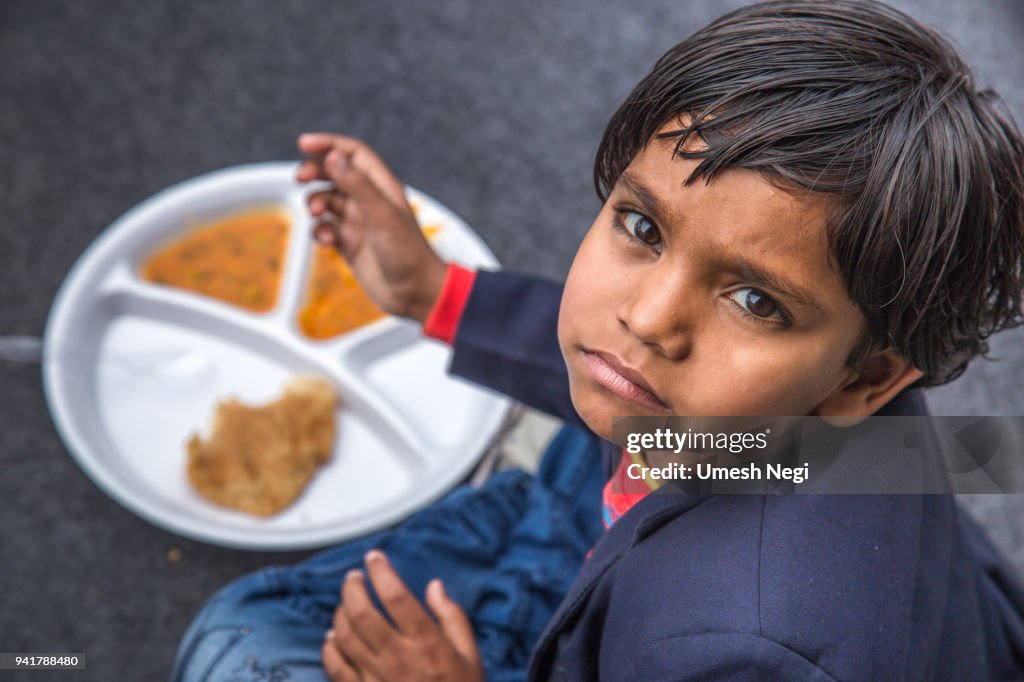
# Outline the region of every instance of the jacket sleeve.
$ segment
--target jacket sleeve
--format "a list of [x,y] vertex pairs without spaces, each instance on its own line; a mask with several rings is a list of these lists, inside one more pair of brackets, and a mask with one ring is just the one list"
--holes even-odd
[[460,316],[454,338],[450,372],[513,398],[529,406],[569,422],[586,427],[571,404],[567,371],[557,340],[557,322],[562,290],[561,285],[544,279],[511,273],[477,271],[471,291]]
[[798,680],[816,682],[835,682],[836,678],[800,654],[780,644],[754,634],[738,632],[707,632],[663,639],[637,652],[632,673],[621,680],[644,680],[648,682],[698,682],[706,680],[737,682],[760,682],[764,680]]

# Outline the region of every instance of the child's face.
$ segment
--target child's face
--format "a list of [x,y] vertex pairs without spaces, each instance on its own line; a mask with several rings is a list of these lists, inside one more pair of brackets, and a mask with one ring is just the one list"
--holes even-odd
[[703,179],[686,188],[682,182],[700,161],[672,158],[675,141],[654,139],[629,165],[579,248],[567,280],[559,317],[559,342],[568,366],[573,403],[585,422],[597,433],[610,438],[612,417],[673,414],[694,416],[805,415],[814,413],[825,398],[849,383],[856,374],[844,364],[867,322],[848,297],[839,274],[830,266],[825,226],[828,203],[819,197],[798,199],[774,187],[754,171],[728,169],[707,186]]

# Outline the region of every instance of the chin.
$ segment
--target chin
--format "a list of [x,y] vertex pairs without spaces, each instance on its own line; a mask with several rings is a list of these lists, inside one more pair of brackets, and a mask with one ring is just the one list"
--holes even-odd
[[590,430],[606,440],[612,440],[612,419],[617,416],[629,416],[622,412],[614,412],[606,402],[602,400],[591,391],[579,389],[571,383],[570,392],[573,405],[577,413]]

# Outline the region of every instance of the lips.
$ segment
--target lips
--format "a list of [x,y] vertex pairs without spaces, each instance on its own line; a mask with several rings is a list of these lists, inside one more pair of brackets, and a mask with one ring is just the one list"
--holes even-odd
[[639,372],[628,367],[614,355],[599,351],[581,350],[584,365],[591,377],[598,383],[621,398],[664,412],[670,409],[654,392],[650,385]]

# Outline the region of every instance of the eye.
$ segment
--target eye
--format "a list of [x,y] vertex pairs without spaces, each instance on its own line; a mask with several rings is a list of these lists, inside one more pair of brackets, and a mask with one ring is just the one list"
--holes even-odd
[[729,297],[749,315],[760,321],[766,321],[773,318],[779,321],[785,321],[780,306],[768,295],[760,290],[749,287],[744,287],[730,293]]
[[661,238],[659,230],[652,220],[640,213],[633,211],[624,211],[623,225],[626,231],[640,241],[649,246],[656,247],[661,244]]

